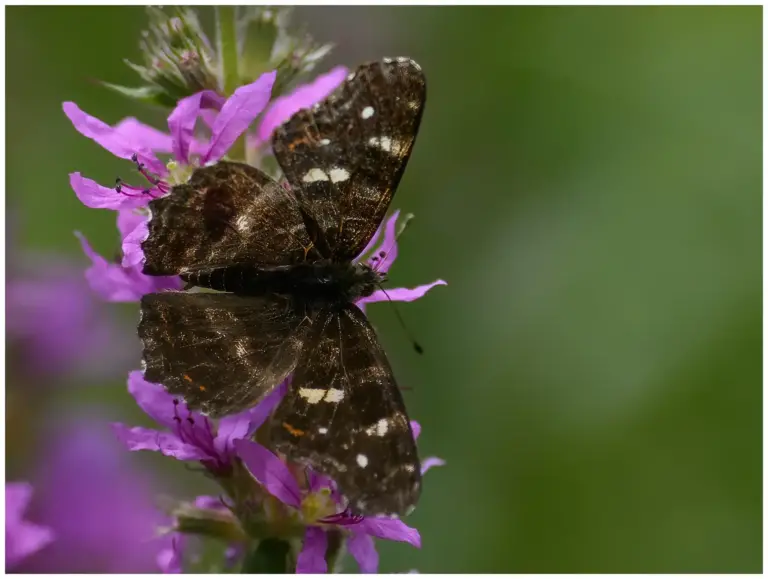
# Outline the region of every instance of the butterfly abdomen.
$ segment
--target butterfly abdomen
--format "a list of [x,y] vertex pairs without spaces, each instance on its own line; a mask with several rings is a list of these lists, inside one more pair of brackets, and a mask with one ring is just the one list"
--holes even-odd
[[345,304],[371,295],[383,278],[365,264],[343,263],[328,261],[292,265],[260,267],[248,265],[237,265],[185,274],[181,277],[190,285],[248,296],[261,296],[271,294],[288,295],[306,302],[333,303]]

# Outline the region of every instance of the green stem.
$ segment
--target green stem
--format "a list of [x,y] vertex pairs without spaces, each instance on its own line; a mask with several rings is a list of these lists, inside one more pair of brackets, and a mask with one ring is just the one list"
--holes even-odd
[[[224,94],[229,98],[238,87],[240,82],[238,55],[238,47],[237,43],[235,6],[219,5],[215,7],[216,21],[217,44],[220,61],[223,84],[221,88]],[[245,133],[233,144],[228,153],[228,157],[235,160],[244,161],[246,156],[246,142]]]

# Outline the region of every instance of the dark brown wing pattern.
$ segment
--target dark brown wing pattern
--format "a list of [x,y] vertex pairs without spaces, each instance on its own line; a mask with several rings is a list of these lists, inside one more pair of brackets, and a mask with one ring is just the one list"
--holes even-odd
[[[144,273],[150,275],[174,275],[241,264],[257,266],[288,265],[305,260],[305,250],[310,244],[295,196],[258,169],[241,163],[220,162],[214,165],[196,170],[186,184],[174,187],[170,195],[149,202],[151,217],[148,225],[149,235],[142,245],[145,256]],[[311,252],[307,258],[319,257]]]
[[318,313],[306,338],[306,346],[293,377],[290,391],[277,410],[271,425],[272,440],[277,449],[293,460],[307,464],[329,475],[348,499],[350,511],[364,515],[406,513],[417,501],[421,486],[420,466],[413,435],[400,392],[385,354],[364,314],[354,305],[340,310],[325,309]]
[[144,376],[148,381],[163,384],[170,393],[182,396],[191,407],[215,417],[239,411],[255,405],[264,395],[281,382],[293,371],[299,359],[308,325],[304,319],[304,311],[299,312],[293,308],[289,299],[276,296],[261,298],[236,296],[224,293],[200,293],[168,292],[144,295],[141,302],[141,318],[138,329],[144,352]]
[[299,112],[275,131],[272,141],[274,153],[289,182],[307,211],[317,223],[331,254],[325,256],[338,261],[346,261],[357,257],[374,234],[385,214],[406,166],[418,129],[426,96],[425,78],[419,66],[409,58],[398,58],[369,63],[360,67],[325,100],[311,108]]

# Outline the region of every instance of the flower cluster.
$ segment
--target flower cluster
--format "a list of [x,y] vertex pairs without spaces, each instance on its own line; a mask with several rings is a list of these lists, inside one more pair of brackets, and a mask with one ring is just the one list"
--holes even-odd
[[[146,293],[182,289],[183,281],[178,276],[158,277],[144,275],[142,244],[148,233],[148,203],[187,181],[196,169],[226,158],[254,164],[266,158],[271,132],[298,110],[312,106],[332,92],[347,76],[347,68],[337,67],[283,96],[280,76],[286,69],[307,71],[325,49],[306,43],[276,45],[270,56],[282,64],[269,71],[260,70],[257,78],[222,96],[224,70],[215,67],[211,46],[189,14],[187,19],[156,21],[151,43],[146,39],[145,51],[164,62],[165,69],[148,62],[142,77],[158,85],[167,73],[182,85],[200,89],[178,95],[167,119],[167,133],[128,117],[112,126],[89,115],[70,101],[62,106],[76,130],[119,157],[131,161],[147,185],[138,187],[118,179],[116,187],[106,187],[76,172],[70,175],[71,188],[87,207],[114,210],[121,241],[121,256],[113,262],[104,258],[78,233],[84,252],[92,260],[85,277],[93,291],[106,301],[137,301]],[[262,427],[290,388],[290,379],[279,385],[253,408],[214,421],[188,408],[183,401],[170,395],[162,385],[147,382],[138,370],[128,377],[128,390],[142,409],[160,428],[112,424],[115,435],[130,451],[151,450],[182,461],[198,463],[223,489],[224,497],[202,497],[174,508],[166,522],[170,531],[157,552],[157,565],[166,572],[177,572],[190,562],[189,536],[194,534],[222,539],[229,545],[226,559],[230,563],[243,559],[253,543],[277,537],[302,542],[294,564],[297,572],[323,572],[336,569],[335,559],[345,546],[363,572],[376,572],[379,564],[373,537],[421,545],[420,533],[397,518],[351,516],[334,482],[322,474],[284,460],[259,443]],[[398,256],[397,238],[404,225],[397,210],[382,224],[358,259],[385,274]],[[379,290],[357,302],[359,308],[381,301],[414,301],[444,280],[414,287]],[[190,79],[183,57],[192,45],[184,43],[184,33],[198,35],[190,41],[206,69]],[[267,11],[259,9],[243,20],[245,26],[280,23]],[[443,460],[430,457],[424,461],[422,473]],[[265,65],[245,62],[244,70]],[[417,438],[421,427],[413,422],[413,432]]]

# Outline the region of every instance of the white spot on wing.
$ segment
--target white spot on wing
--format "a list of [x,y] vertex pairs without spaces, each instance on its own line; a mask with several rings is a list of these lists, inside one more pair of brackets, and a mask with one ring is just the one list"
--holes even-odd
[[344,399],[344,390],[331,388],[327,392],[324,399],[327,402],[333,403],[337,403]]
[[414,472],[415,470],[415,469],[414,465],[410,464],[406,464],[405,466],[404,464],[404,469],[408,472]]
[[342,168],[333,168],[330,172],[330,178],[331,182],[337,182],[346,181],[350,176],[349,172]]
[[368,144],[372,146],[377,147],[381,149],[386,152],[391,152],[392,148],[392,139],[387,136],[383,136],[379,137],[372,137],[368,140]]
[[362,111],[361,114],[361,118],[366,119],[370,118],[374,113],[374,108],[370,106],[366,106]]
[[236,221],[236,228],[241,231],[246,230],[249,226],[251,222],[251,218],[247,215],[241,215]]
[[329,181],[329,176],[324,171],[318,168],[312,168],[302,177],[302,181],[306,183],[310,183],[320,181]]
[[324,427],[320,427],[319,429],[318,427],[318,433],[323,434],[327,434],[328,430],[328,429]]
[[388,419],[380,419],[376,426],[376,434],[380,437],[384,436],[388,430]]
[[238,356],[243,357],[247,355],[248,351],[244,344],[243,345],[242,341],[237,341],[235,345],[235,348]]
[[303,398],[310,404],[317,404],[322,399],[326,392],[324,389],[316,388],[300,388],[299,391],[299,396]]
[[365,468],[368,464],[368,460],[367,456],[362,454],[358,454],[356,457],[357,464],[362,468]]
[[321,145],[325,146],[330,144],[330,139],[324,138],[319,141]]

